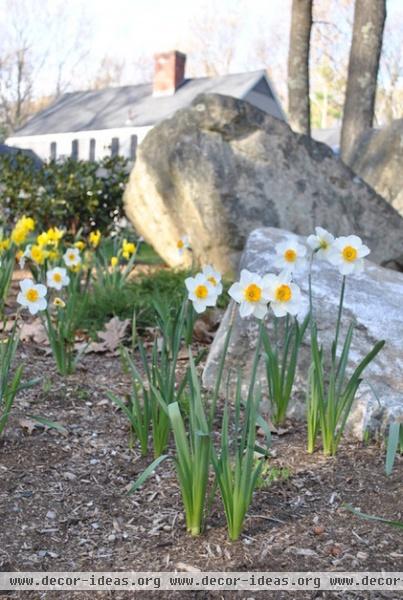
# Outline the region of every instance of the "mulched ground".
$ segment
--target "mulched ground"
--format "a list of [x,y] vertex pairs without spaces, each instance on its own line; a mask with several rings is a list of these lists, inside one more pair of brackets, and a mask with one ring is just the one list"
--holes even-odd
[[[314,570],[403,571],[403,533],[382,524],[362,520],[343,508],[343,503],[350,503],[365,512],[395,519],[403,519],[403,460],[399,457],[392,477],[384,476],[384,451],[377,444],[344,443],[336,459],[326,459],[318,452],[311,456],[305,452],[306,437],[303,425],[290,424],[287,434],[274,436],[272,466],[289,468],[290,476],[257,491],[241,539],[234,544],[227,540],[224,517],[218,499],[213,506],[206,531],[195,540],[185,533],[179,489],[172,466],[167,462],[134,497],[126,494],[128,486],[147,464],[135,450],[128,450],[128,424],[107,398],[107,390],[122,395],[129,390],[129,378],[122,372],[118,358],[104,355],[87,355],[76,374],[63,379],[56,374],[52,359],[33,344],[22,345],[18,355],[25,362],[25,378],[41,377],[41,383],[19,395],[8,427],[0,443],[0,571],[35,570],[69,571],[102,570],[169,571],[195,567],[201,570],[251,571]],[[303,598],[397,598],[397,594],[365,593],[299,592],[295,595],[284,592],[156,592],[137,592],[141,598]],[[3,593],[5,597],[34,599],[73,598],[133,598],[136,592],[105,592],[35,592]],[[40,415],[63,424],[68,429],[68,435],[36,426],[31,430],[26,414]]]

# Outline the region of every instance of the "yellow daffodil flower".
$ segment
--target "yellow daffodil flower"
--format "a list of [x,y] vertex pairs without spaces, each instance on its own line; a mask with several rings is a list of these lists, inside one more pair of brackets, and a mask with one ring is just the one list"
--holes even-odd
[[10,247],[10,239],[6,238],[0,241],[0,251],[2,252],[8,250]]
[[136,245],[135,244],[124,239],[122,245],[122,255],[124,259],[129,260],[131,256],[135,253],[136,249]]
[[33,261],[39,265],[43,264],[48,255],[49,254],[45,251],[44,251],[42,247],[38,245],[33,245],[30,250],[30,252],[29,256]]
[[91,232],[89,235],[88,240],[90,244],[93,248],[97,248],[99,245],[101,238],[101,234],[99,230],[98,230]]
[[53,302],[54,306],[61,308],[65,308],[66,304],[65,303],[61,298],[57,297],[56,297]]

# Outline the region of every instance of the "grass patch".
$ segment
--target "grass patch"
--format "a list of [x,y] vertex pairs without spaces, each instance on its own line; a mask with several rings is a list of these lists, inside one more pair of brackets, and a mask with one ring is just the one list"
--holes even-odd
[[140,247],[139,251],[137,255],[137,261],[143,264],[162,265],[165,263],[161,258],[149,244],[143,242]]
[[[95,287],[90,291],[88,303],[80,320],[80,328],[89,331],[92,336],[98,331],[102,330],[105,323],[116,315],[121,319],[132,318],[134,309],[136,312],[137,327],[142,328],[156,325],[156,313],[152,302],[156,300],[175,309],[179,307],[183,299],[186,290],[184,280],[192,274],[187,270],[158,269],[154,273],[140,275],[126,284],[122,289]],[[228,302],[228,297],[224,293],[217,304],[221,308],[225,308]],[[229,282],[223,286],[226,290],[229,286]]]
[[[156,253],[152,246],[145,242],[141,242],[137,255],[136,260],[139,264],[161,265],[165,264],[161,257]],[[110,238],[104,238],[102,248],[103,252],[108,261],[109,262],[112,257],[117,255],[120,249],[121,237],[117,238],[108,237]],[[130,241],[136,242],[136,240],[129,234],[125,237]]]
[[256,487],[260,489],[264,489],[269,487],[275,482],[280,480],[285,481],[290,478],[291,472],[289,468],[285,467],[278,467],[270,465],[267,461],[262,470],[258,479]]

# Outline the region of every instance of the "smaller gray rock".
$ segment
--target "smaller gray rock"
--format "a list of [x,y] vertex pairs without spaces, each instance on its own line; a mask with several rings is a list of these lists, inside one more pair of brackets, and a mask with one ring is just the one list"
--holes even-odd
[[352,166],[353,170],[383,197],[403,216],[403,119],[398,119],[391,122],[388,126],[378,130],[371,129],[362,136],[358,142]]
[[[348,277],[347,281],[341,332],[341,341],[352,319],[357,322],[350,354],[350,369],[355,368],[359,362],[372,348],[375,342],[382,339],[386,341],[385,346],[364,373],[364,379],[358,391],[348,424],[350,431],[361,440],[366,430],[383,430],[390,420],[403,421],[403,274],[383,268],[365,260],[365,269],[362,274]],[[223,347],[229,324],[233,322],[233,329],[223,377],[223,381],[227,381],[228,369],[234,374],[238,368],[242,369],[245,381],[249,379],[257,339],[258,323],[254,318],[241,319],[236,304],[231,302],[225,314],[210,350],[203,376],[204,385],[211,390],[214,386]],[[324,261],[314,261],[312,275],[314,304],[320,340],[328,353],[334,336],[342,278],[336,268]],[[276,270],[272,267],[275,254],[274,248],[277,243],[291,237],[304,244],[307,239],[273,227],[253,231],[249,237],[241,261],[241,267],[262,275]],[[307,335],[300,353],[299,369],[296,376],[291,414],[296,418],[304,419],[306,382],[310,359],[309,335]],[[295,281],[308,299],[308,267],[303,272],[296,274]],[[258,376],[264,390],[267,386],[263,366],[261,364]]]

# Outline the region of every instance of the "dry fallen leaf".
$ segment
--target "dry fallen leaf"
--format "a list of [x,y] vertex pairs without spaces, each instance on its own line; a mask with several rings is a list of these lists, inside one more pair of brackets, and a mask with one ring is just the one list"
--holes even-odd
[[201,569],[192,565],[187,564],[182,562],[178,562],[177,564],[176,562],[176,567],[179,571],[194,572],[201,572]]
[[87,352],[99,352],[101,353],[106,352],[115,353],[121,343],[125,337],[127,330],[131,323],[130,319],[121,320],[117,317],[113,317],[104,327],[104,331],[98,332],[98,337],[103,341],[99,342],[93,342],[88,347]]
[[36,318],[30,323],[24,322],[21,327],[20,332],[20,338],[22,342],[32,341],[39,345],[48,344],[48,337],[45,329],[40,319],[41,318]]
[[319,525],[316,525],[313,529],[313,533],[316,535],[321,535],[323,534],[325,530],[323,526]]
[[33,432],[39,425],[32,420],[27,418],[21,418],[17,421],[21,427],[26,430],[29,435],[32,435]]
[[333,556],[335,557],[339,556],[342,552],[342,550],[341,546],[337,544],[334,544],[327,548],[327,552]]
[[309,548],[297,548],[296,547],[295,552],[298,556],[304,556],[309,557],[314,556],[318,556],[316,552],[313,550]]
[[[271,433],[275,434],[279,436],[285,435],[291,432],[292,428],[291,427],[287,428],[276,427],[268,417],[266,417],[266,421]],[[265,437],[265,431],[260,426],[257,430],[257,435],[261,437]]]
[[9,317],[8,316],[7,321],[1,321],[0,324],[0,331],[5,332],[7,333],[13,329],[15,322],[14,314],[11,318]]
[[193,336],[195,340],[203,343],[211,343],[214,338],[214,336],[209,329],[207,324],[203,320],[198,319],[195,323],[193,332]]

